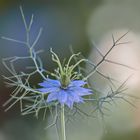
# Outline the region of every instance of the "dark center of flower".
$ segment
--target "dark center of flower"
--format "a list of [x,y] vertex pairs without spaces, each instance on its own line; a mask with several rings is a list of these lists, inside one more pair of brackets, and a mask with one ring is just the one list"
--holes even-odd
[[62,76],[60,80],[62,90],[63,89],[67,89],[67,88],[70,83],[70,78],[66,75],[65,74],[63,75]]

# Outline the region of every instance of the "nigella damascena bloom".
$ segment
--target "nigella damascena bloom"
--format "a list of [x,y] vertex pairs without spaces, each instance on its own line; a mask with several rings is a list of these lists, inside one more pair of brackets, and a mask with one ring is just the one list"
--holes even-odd
[[82,87],[87,83],[82,80],[74,80],[70,82],[68,86],[64,88],[62,87],[60,82],[59,80],[55,80],[51,79],[48,78],[48,79],[41,83],[38,84],[43,87],[41,88],[37,89],[43,93],[41,94],[45,94],[48,93],[47,102],[57,101],[62,105],[64,104],[71,108],[72,108],[74,103],[83,103],[84,101],[83,96],[89,95],[92,94],[92,90]]

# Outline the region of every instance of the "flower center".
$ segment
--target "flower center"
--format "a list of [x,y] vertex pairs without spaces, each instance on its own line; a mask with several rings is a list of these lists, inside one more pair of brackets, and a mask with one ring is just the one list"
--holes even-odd
[[63,74],[65,75],[62,75],[60,81],[62,90],[63,89],[67,89],[67,88],[70,83],[70,79],[67,75]]

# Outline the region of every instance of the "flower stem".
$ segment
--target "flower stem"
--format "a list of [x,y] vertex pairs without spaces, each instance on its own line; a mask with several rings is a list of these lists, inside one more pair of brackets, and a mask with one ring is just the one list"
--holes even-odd
[[65,109],[64,111],[64,105],[61,105],[61,140],[66,140],[66,136],[65,127],[65,111],[64,113]]

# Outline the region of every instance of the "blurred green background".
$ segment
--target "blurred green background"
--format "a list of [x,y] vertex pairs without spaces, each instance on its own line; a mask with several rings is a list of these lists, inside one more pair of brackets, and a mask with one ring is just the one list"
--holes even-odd
[[[131,45],[132,51],[126,48],[122,55],[127,54],[128,50],[134,54],[128,54],[127,58],[119,57],[124,60],[129,59],[133,60],[129,65],[140,68],[140,33],[140,0],[11,0],[0,0],[0,36],[5,36],[17,39],[24,40],[25,38],[25,33],[19,9],[21,4],[28,21],[32,13],[36,16],[35,17],[31,36],[33,41],[40,27],[43,27],[43,33],[37,47],[46,51],[42,56],[43,63],[45,64],[45,68],[52,70],[54,66],[52,65],[49,50],[51,46],[59,55],[62,58],[66,57],[70,55],[69,46],[71,45],[75,52],[82,52],[83,54],[91,59],[95,51],[92,46],[92,41],[94,41],[101,46],[106,46],[106,41],[103,39],[114,31],[120,33],[129,29],[133,32],[129,39],[138,41],[136,45]],[[117,106],[111,106],[111,111],[108,117],[106,117],[105,129],[104,133],[103,124],[96,117],[95,119],[77,118],[76,122],[67,125],[68,140],[113,140],[140,140],[140,104],[137,103],[138,108],[136,109],[129,105],[122,102],[119,102]],[[4,112],[3,103],[8,99],[12,89],[6,88],[2,76],[8,74],[4,68],[1,61],[0,62],[0,140],[56,140],[55,130],[53,128],[49,130],[43,130],[49,121],[49,116],[47,121],[43,121],[41,118],[37,119],[32,115],[24,116],[20,115],[18,104],[7,112]],[[18,47],[18,44],[13,43],[0,39],[0,59],[7,57],[25,55],[27,51],[22,48]],[[131,85],[130,82],[131,93],[138,95],[140,90],[139,85],[140,74],[138,72],[137,77],[138,80]],[[106,84],[102,80],[98,80],[98,77],[94,77],[97,81],[98,87]],[[101,86],[101,89],[104,90],[105,86]],[[96,60],[98,56],[95,55],[94,59]],[[106,71],[113,70],[104,68]],[[116,55],[120,56],[120,52]],[[133,59],[134,56],[137,58]]]

